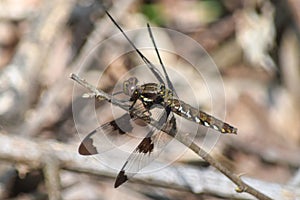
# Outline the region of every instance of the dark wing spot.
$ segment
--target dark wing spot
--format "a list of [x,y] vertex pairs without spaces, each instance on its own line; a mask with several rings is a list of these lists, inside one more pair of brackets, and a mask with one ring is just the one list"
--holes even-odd
[[175,136],[177,132],[176,118],[173,116],[172,117],[170,120],[170,121],[167,122],[167,124],[166,128],[165,128],[167,132],[170,136],[175,137]]
[[93,139],[89,138],[85,138],[80,145],[78,150],[79,154],[84,155],[91,155],[96,154],[98,153],[96,148],[93,144]]
[[126,114],[122,116],[123,117],[118,118],[115,120],[111,122],[110,123],[110,124],[113,128],[114,130],[118,130],[120,134],[124,134],[132,131],[133,128],[130,121],[131,121],[131,118],[129,114]]
[[149,137],[145,137],[147,138],[144,138],[140,144],[138,146],[136,150],[137,152],[142,153],[151,153],[153,151],[154,145],[152,142],[151,138]]
[[110,124],[112,126],[113,130],[118,130],[119,134],[125,134],[126,132],[121,129],[116,122],[117,121],[111,121]]
[[119,187],[119,186],[128,180],[127,175],[125,175],[125,171],[123,170],[121,170],[118,175],[115,182],[114,187],[115,188]]

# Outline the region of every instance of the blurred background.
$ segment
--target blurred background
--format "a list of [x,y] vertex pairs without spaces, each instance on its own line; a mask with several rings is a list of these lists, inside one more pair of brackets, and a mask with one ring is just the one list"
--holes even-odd
[[[211,100],[204,82],[193,77],[194,70],[188,67],[186,62],[178,61],[178,57],[161,54],[170,69],[184,75],[199,92],[194,95],[202,110],[212,114],[212,107],[223,110],[220,115],[227,122],[238,128],[238,136],[222,135],[214,149],[209,153],[233,172],[258,181],[256,187],[274,197],[279,190],[283,194],[278,199],[300,199],[300,155],[300,17],[300,2],[295,0],[280,1],[262,0],[245,1],[241,0],[175,0],[139,1],[135,0],[117,1],[83,0],[48,1],[42,0],[1,0],[0,8],[0,199],[210,199],[254,199],[248,195],[237,195],[234,190],[235,186],[220,174],[211,175],[215,170],[190,151],[186,151],[172,166],[190,173],[183,175],[178,172],[176,180],[162,180],[154,174],[147,174],[147,178],[138,178],[114,190],[113,185],[117,171],[111,171],[100,164],[78,154],[77,149],[82,138],[78,137],[72,113],[72,102],[82,110],[81,116],[83,120],[90,113],[84,109],[91,101],[76,93],[73,98],[74,83],[69,77],[70,73],[76,73],[106,92],[111,93],[124,74],[140,62],[136,54],[132,53],[115,59],[114,48],[123,49],[128,48],[128,43],[119,37],[106,45],[98,46],[102,41],[119,32],[103,11],[102,5],[106,7],[120,25],[126,30],[145,28],[147,21],[154,27],[166,28],[180,32],[197,41],[209,54],[218,68],[217,75],[208,67],[200,69],[212,79],[222,77],[222,89],[219,102]],[[179,41],[166,32],[161,35],[156,35],[157,41],[165,42],[179,52],[183,52],[198,58],[197,50]],[[95,105],[103,122],[111,120],[111,108],[108,103],[100,102]],[[179,97],[187,101],[189,97],[181,83],[180,78],[169,73],[174,85],[178,85]],[[148,35],[133,35],[132,40],[137,43],[142,40],[149,40]],[[92,130],[93,124],[87,128],[80,129],[82,137]],[[81,93],[88,92],[83,88],[76,86]],[[148,77],[149,72],[138,75]],[[158,59],[150,55],[149,60]]]

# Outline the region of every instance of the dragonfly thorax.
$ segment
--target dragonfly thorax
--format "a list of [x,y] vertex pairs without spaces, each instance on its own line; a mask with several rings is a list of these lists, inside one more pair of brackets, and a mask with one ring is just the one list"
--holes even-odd
[[139,85],[137,86],[131,97],[132,102],[133,101],[135,101],[138,99],[143,102],[144,106],[149,109],[153,106],[158,105],[164,106],[165,102],[167,99],[169,95],[170,91],[167,89],[166,88],[164,84],[150,83],[145,83],[147,84]]

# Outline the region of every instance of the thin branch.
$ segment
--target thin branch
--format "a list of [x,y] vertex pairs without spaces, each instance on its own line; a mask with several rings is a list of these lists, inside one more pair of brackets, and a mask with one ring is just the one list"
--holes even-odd
[[[250,186],[241,180],[241,178],[235,174],[225,167],[220,163],[214,159],[205,151],[187,137],[182,136],[182,134],[176,134],[175,138],[193,151],[198,155],[217,169],[231,180],[238,186],[236,190],[238,192],[245,192],[250,194],[262,200],[271,200],[271,198],[265,195],[259,191]],[[125,104],[115,99],[113,99],[111,95],[109,95],[102,91],[97,89],[83,79],[82,79],[78,76],[74,74],[71,74],[71,79],[72,79],[95,94],[96,99],[104,99],[119,107],[124,109]],[[140,118],[143,119],[143,115],[139,115],[142,113],[136,112],[139,110],[134,110],[135,114]],[[156,127],[156,124],[150,124]],[[125,108],[126,111],[129,110]]]
[[231,180],[237,185],[236,191],[239,192],[246,192],[258,198],[258,199],[267,200],[271,199],[271,198],[250,186],[241,180],[241,178],[237,175],[233,173],[219,162],[212,157],[205,151],[196,144],[190,140],[189,139],[188,137],[182,137],[181,134],[177,134],[176,137],[179,141],[185,145],[189,145],[189,148],[202,158],[213,166],[226,176]]
[[51,46],[57,35],[63,28],[66,22],[74,4],[74,0],[69,0],[65,1],[41,1],[41,11],[32,16],[32,21],[28,28],[29,32],[23,37],[19,44],[13,59],[10,64],[5,67],[0,74],[0,83],[1,87],[0,94],[0,102],[6,102],[2,107],[0,115],[0,118],[12,124],[24,120],[24,114],[29,108],[30,104],[37,94],[36,89],[36,84],[38,77],[37,73],[39,73],[52,46]]
[[[77,145],[61,143],[53,140],[43,141],[35,139],[22,137],[11,134],[3,134],[0,130],[0,160],[9,162],[26,164],[31,169],[40,169],[46,167],[45,163],[49,162],[53,158],[60,169],[92,175],[94,177],[105,177],[114,179],[116,175],[116,171],[106,167],[93,158],[84,156],[80,156],[77,152]],[[194,167],[187,165],[172,165],[156,172],[150,173],[139,174],[134,178],[134,182],[149,185],[185,191],[191,190],[195,193],[204,193],[217,194],[223,197],[234,199],[256,199],[247,193],[238,193],[233,190],[234,185],[230,180],[217,171],[212,168],[204,168]],[[283,200],[296,199],[296,195],[297,190],[296,186],[286,185],[262,181],[255,179],[244,177],[250,185],[254,185],[267,193],[274,198]],[[45,158],[45,155],[50,155],[51,159]],[[116,154],[112,159],[119,159]],[[57,178],[56,183],[60,182]],[[184,176],[184,181],[181,180]],[[1,190],[0,197],[1,199]]]
[[62,199],[60,191],[61,186],[60,177],[60,170],[59,161],[56,157],[51,154],[44,154],[43,157],[44,167],[43,167],[45,179],[46,186],[49,200],[58,200]]

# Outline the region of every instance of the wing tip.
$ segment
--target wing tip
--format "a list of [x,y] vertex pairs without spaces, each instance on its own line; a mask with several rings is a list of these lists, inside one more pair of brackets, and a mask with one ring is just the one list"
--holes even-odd
[[81,143],[78,149],[78,153],[81,155],[89,155],[90,153],[89,152],[83,143]]
[[91,155],[96,154],[98,153],[96,148],[93,144],[92,138],[91,140],[89,137],[88,141],[86,138],[84,141],[83,140],[78,149],[78,153],[81,155]]
[[119,187],[121,185],[128,180],[127,175],[125,175],[125,171],[123,170],[121,170],[118,175],[115,182],[114,187],[115,188]]

